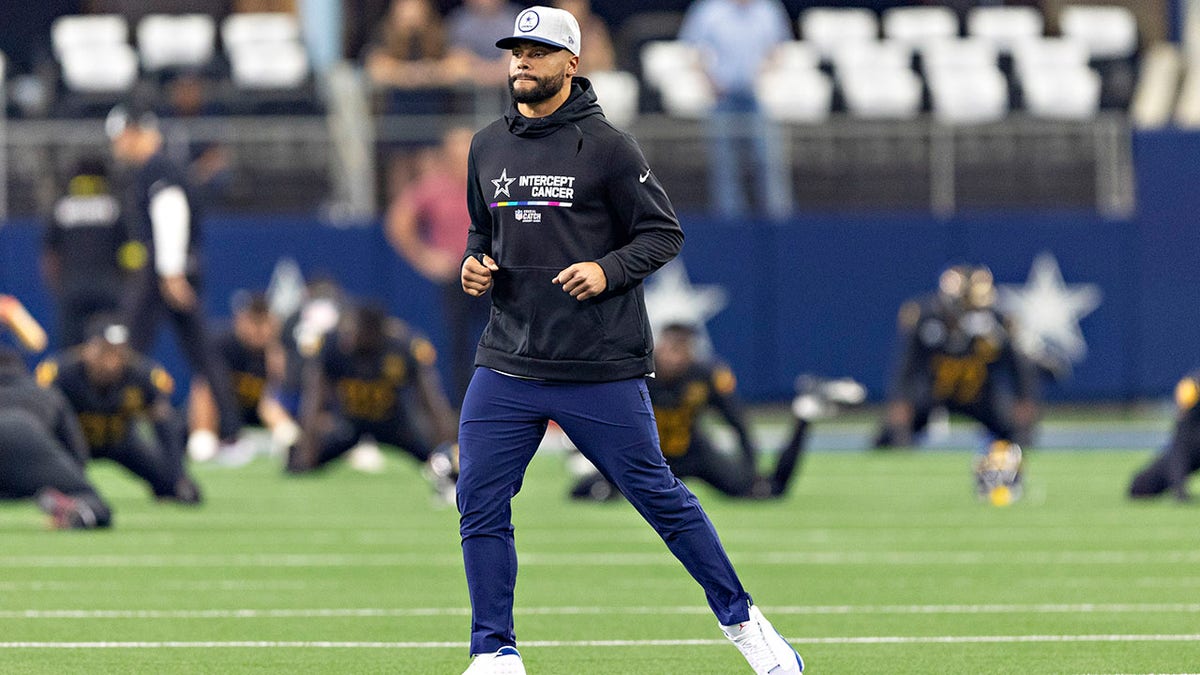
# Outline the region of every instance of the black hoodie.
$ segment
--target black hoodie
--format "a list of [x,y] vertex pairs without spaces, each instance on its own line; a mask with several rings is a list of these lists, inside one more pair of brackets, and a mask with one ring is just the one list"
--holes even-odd
[[[543,118],[525,118],[513,104],[506,116],[475,134],[468,164],[468,204],[472,222],[465,256],[490,255],[501,269],[494,274],[491,316],[477,349],[476,364],[509,374],[540,379],[583,382],[613,381],[646,375],[653,371],[653,344],[640,281],[677,255],[684,237],[669,200],[634,139],[608,123],[586,78],[575,77],[568,100],[555,113]],[[607,275],[607,290],[594,298],[578,302],[551,280],[571,263],[596,261]]]

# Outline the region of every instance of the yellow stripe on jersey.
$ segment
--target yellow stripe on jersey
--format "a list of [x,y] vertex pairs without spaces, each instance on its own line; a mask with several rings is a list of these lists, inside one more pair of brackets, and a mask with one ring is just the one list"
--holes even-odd
[[714,370],[712,377],[713,386],[715,391],[722,395],[728,395],[733,393],[736,388],[736,378],[732,371],[726,367],[721,367]]
[[35,370],[35,375],[37,383],[44,388],[48,388],[55,383],[59,370],[57,362],[53,359],[49,359],[40,363]]
[[156,367],[151,370],[151,383],[163,393],[169,395],[173,393],[174,389],[174,382],[172,377],[163,369],[159,367]]
[[1195,407],[1200,400],[1200,386],[1195,379],[1188,377],[1181,380],[1176,387],[1175,392],[1175,400],[1180,410],[1185,411]]
[[422,338],[416,338],[412,340],[410,348],[412,354],[416,361],[423,366],[431,366],[435,364],[437,356],[436,349],[429,341]]
[[118,250],[117,257],[118,265],[123,269],[129,271],[134,271],[139,270],[145,267],[149,259],[149,255],[147,247],[141,242],[136,240],[130,240],[121,245]]

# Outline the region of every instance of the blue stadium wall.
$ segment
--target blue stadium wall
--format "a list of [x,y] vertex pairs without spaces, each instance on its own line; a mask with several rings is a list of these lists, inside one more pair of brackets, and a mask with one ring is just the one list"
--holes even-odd
[[[1096,283],[1104,294],[1101,306],[1080,322],[1089,352],[1070,380],[1047,390],[1051,398],[1075,400],[1124,400],[1165,395],[1181,374],[1200,364],[1200,134],[1154,132],[1135,137],[1138,211],[1130,220],[1107,220],[1088,212],[967,213],[943,222],[923,213],[805,214],[784,222],[728,222],[683,213],[687,241],[683,255],[692,284],[723,286],[730,304],[708,323],[716,349],[736,368],[746,399],[775,400],[789,397],[794,376],[800,372],[855,376],[867,384],[874,399],[884,394],[894,352],[896,309],[905,298],[931,290],[940,270],[950,262],[980,262],[992,267],[999,283],[1024,284],[1034,257],[1045,251],[1056,256],[1067,284]],[[306,275],[327,274],[338,278],[351,292],[380,299],[401,316],[443,342],[435,289],[398,260],[375,223],[340,229],[307,217],[224,217],[207,222],[207,306],[213,316],[228,316],[228,298],[235,289],[264,287],[278,259],[294,257]],[[32,221],[13,221],[0,228],[0,289],[22,296],[35,315],[54,326],[53,308],[38,275],[39,225]],[[178,376],[187,372],[169,333],[164,330],[155,353]]]

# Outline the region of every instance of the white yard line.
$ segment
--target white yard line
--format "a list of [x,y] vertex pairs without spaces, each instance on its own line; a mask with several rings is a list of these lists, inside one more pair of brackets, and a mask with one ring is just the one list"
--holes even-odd
[[[137,649],[214,648],[263,649],[283,648],[348,649],[463,649],[469,647],[467,642],[346,642],[324,641],[142,641],[52,642],[15,641],[0,643],[0,649]],[[790,637],[786,638],[795,645],[807,645],[972,644],[1017,643],[1115,643],[1138,642],[1200,642],[1200,634],[1125,634],[1063,635],[1045,634],[1039,635],[924,636]],[[694,639],[690,640],[600,640],[578,641],[528,641],[521,643],[524,648],[607,648],[697,646],[725,646],[729,641],[721,639]]]
[[[0,610],[0,620],[7,619],[239,619],[348,618],[470,616],[469,608],[333,608],[156,610],[152,609],[112,610],[59,609],[55,610]],[[899,615],[1018,614],[1200,613],[1200,603],[1081,603],[1077,604],[963,604],[941,605],[837,605],[769,606],[769,613],[773,615]],[[514,613],[522,615],[593,615],[612,616],[635,615],[707,615],[712,611],[705,606],[644,606],[640,607],[534,607],[516,608]]]
[[[1200,562],[1200,550],[1150,552],[1121,550],[1076,552],[1018,550],[1011,551],[988,551],[770,552],[741,553],[731,550],[730,557],[740,564],[759,565],[971,565],[975,564],[1086,565],[1173,565]],[[87,555],[30,555],[0,556],[0,568],[154,568],[158,567],[233,568],[279,567],[284,568],[436,566],[460,566],[463,562],[458,554],[360,554],[283,553],[279,554],[213,554],[129,555],[109,554]],[[675,567],[678,562],[665,551],[626,553],[567,554],[530,552],[519,554],[520,564],[538,566],[590,566],[613,567],[659,565]]]

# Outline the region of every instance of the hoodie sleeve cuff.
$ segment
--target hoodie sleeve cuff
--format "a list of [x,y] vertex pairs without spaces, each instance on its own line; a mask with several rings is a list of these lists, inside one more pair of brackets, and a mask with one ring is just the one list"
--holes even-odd
[[614,290],[624,287],[626,280],[626,276],[622,267],[614,251],[596,261],[604,272],[607,280],[607,290]]

